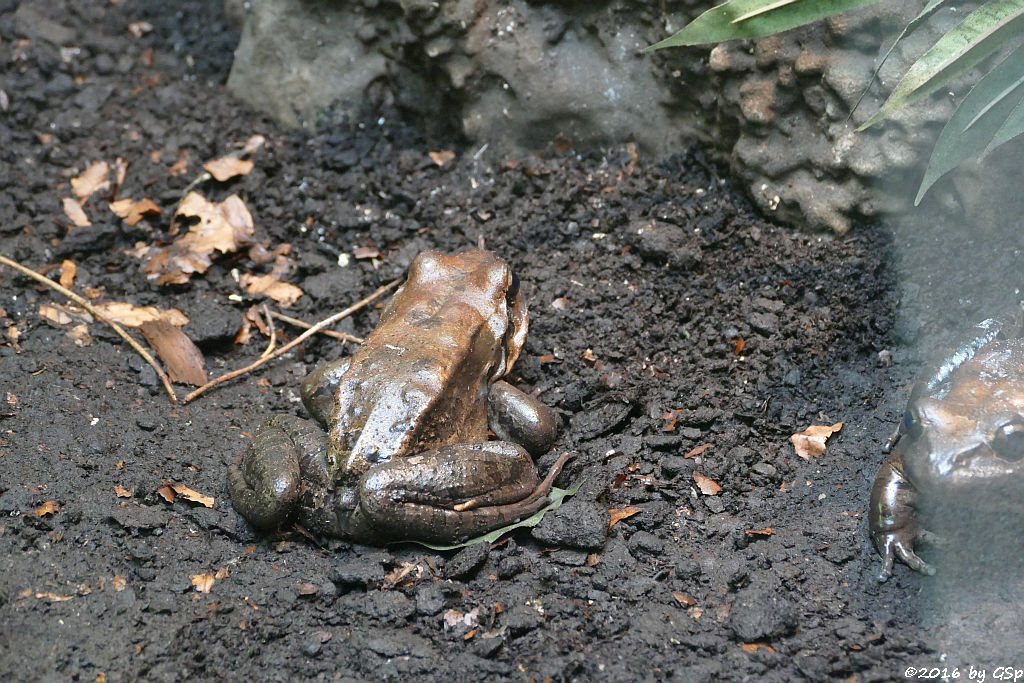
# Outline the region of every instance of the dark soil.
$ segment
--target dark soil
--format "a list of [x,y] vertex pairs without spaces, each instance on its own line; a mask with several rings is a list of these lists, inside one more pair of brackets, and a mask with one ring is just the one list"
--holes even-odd
[[[312,321],[337,311],[398,276],[421,249],[458,252],[482,237],[518,271],[532,304],[531,334],[513,378],[561,412],[567,425],[556,450],[576,454],[558,483],[585,482],[579,494],[532,532],[523,529],[494,545],[441,553],[410,545],[380,549],[314,540],[294,530],[279,538],[263,538],[240,519],[226,498],[225,471],[264,415],[302,410],[295,399],[299,380],[317,363],[349,352],[322,338],[185,406],[170,404],[154,374],[117,336],[93,322],[91,345],[77,346],[63,327],[41,320],[38,307],[63,298],[7,268],[0,268],[0,329],[18,331],[0,343],[0,674],[6,680],[362,679],[427,680],[899,679],[907,666],[935,665],[944,642],[940,623],[918,627],[921,579],[900,566],[884,586],[865,529],[869,485],[918,363],[904,343],[918,336],[919,324],[897,324],[896,270],[888,234],[865,226],[847,239],[822,239],[772,225],[754,213],[696,148],[661,161],[642,159],[633,168],[626,145],[601,158],[561,155],[511,160],[465,150],[441,168],[427,154],[452,145],[419,137],[385,112],[379,121],[315,134],[285,132],[232,100],[223,88],[237,35],[211,2],[0,2],[0,252],[38,270],[74,260],[77,290],[100,288],[103,300],[181,309],[192,320],[184,329],[205,353],[212,376],[255,360],[267,342],[256,333],[247,345],[232,344],[246,310],[259,300],[242,292],[233,274],[270,272],[244,255],[227,256],[186,285],[158,287],[146,280],[131,247],[170,242],[170,216],[203,162],[230,153],[254,133],[269,139],[250,176],[195,187],[213,201],[238,193],[254,215],[258,241],[292,245],[290,281],[306,292],[288,313]],[[68,181],[95,160],[129,162],[119,197],[152,198],[164,211],[130,228],[109,211],[102,192],[85,204],[93,225],[69,230],[60,199],[71,195]],[[846,423],[814,460],[797,458],[788,438],[808,425]],[[156,493],[165,481],[216,497],[212,508]],[[358,335],[370,332],[379,312],[369,308],[340,326]],[[190,576],[220,572],[208,594],[196,591]],[[374,247],[381,257],[337,262],[356,247]],[[697,472],[723,487],[716,496],[700,493]],[[607,532],[608,510],[638,509]],[[139,20],[153,29],[138,39],[128,29]],[[168,171],[187,152],[187,174]],[[891,350],[897,365],[879,362],[882,350]]]

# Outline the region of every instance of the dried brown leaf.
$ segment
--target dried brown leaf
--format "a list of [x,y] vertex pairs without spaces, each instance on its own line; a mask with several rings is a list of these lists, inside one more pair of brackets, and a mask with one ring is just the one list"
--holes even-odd
[[704,495],[712,496],[716,495],[721,491],[721,487],[718,483],[696,471],[693,472],[693,477],[698,487]]
[[91,225],[91,223],[81,206],[75,199],[68,197],[62,198],[62,203],[65,214],[75,227],[86,227]]
[[181,484],[172,484],[171,489],[186,500],[200,504],[208,508],[212,508],[216,499],[211,496],[207,496],[197,492]]
[[109,203],[110,210],[123,219],[127,225],[134,226],[141,220],[144,215],[150,214],[154,214],[158,215],[162,213],[161,208],[148,198],[136,201],[129,198],[125,198]]
[[189,232],[175,241],[170,247],[160,249],[150,248],[144,258],[144,271],[147,277],[159,284],[184,284],[193,273],[203,273],[210,267],[214,251],[225,254],[234,252],[251,244],[254,232],[253,219],[243,201],[235,194],[218,203],[210,202],[196,192],[190,192],[180,204],[175,214],[175,221],[180,216],[198,217],[201,221],[190,228]]
[[250,137],[246,142],[243,148],[243,153],[251,155],[260,149],[266,142],[266,138],[261,135],[257,134]]
[[711,447],[711,443],[706,443],[702,445],[692,449],[684,455],[684,458],[695,459],[702,454],[709,448]]
[[215,582],[215,576],[211,573],[205,573],[203,574],[190,575],[190,580],[196,591],[205,594],[210,592]]
[[110,187],[110,182],[106,179],[109,172],[109,165],[104,161],[97,161],[92,164],[80,175],[72,178],[70,182],[73,192],[80,202],[85,200],[96,192]]
[[115,485],[114,488],[115,495],[120,498],[133,498],[133,493],[124,487],[120,485]]
[[217,580],[223,580],[227,578],[228,574],[226,567],[220,567],[214,575]]
[[304,293],[302,289],[289,283],[278,280],[273,275],[255,276],[248,274],[243,274],[240,279],[240,283],[249,294],[266,296],[273,299],[283,306],[289,306],[297,301]]
[[68,336],[76,345],[81,347],[90,345],[92,343],[92,339],[89,333],[89,329],[87,323],[79,323],[68,328],[67,333]]
[[695,599],[677,591],[673,591],[673,596],[678,603],[685,606],[692,606],[696,604],[696,600]]
[[236,156],[229,155],[216,159],[212,160],[204,164],[203,168],[208,172],[219,182],[223,182],[234,177],[247,175],[254,169],[254,163],[250,160],[240,158]]
[[116,575],[112,578],[111,583],[115,591],[119,592],[124,590],[126,588],[127,584],[125,577],[120,575]]
[[161,321],[179,327],[188,323],[189,319],[178,309],[174,308],[166,310],[161,310],[151,306],[143,307],[138,307],[125,302],[105,302],[93,305],[104,316],[126,327],[137,328],[146,322]]
[[827,440],[833,434],[841,430],[844,423],[840,421],[830,426],[816,425],[809,426],[805,431],[794,434],[790,437],[797,455],[807,460],[812,456],[819,456],[825,453]]
[[39,308],[39,316],[43,319],[56,325],[61,326],[67,325],[77,319],[71,315],[65,307],[48,304],[41,304]]
[[188,383],[194,386],[200,386],[206,383],[207,377],[203,355],[191,340],[181,329],[162,320],[153,320],[142,323],[139,328],[146,340],[165,364],[171,381]]
[[609,509],[610,517],[609,530],[620,521],[642,512],[641,508],[634,506],[630,506],[622,509]]
[[62,287],[69,288],[73,287],[77,268],[73,261],[66,259],[62,262],[59,281]]
[[54,514],[60,510],[60,506],[56,502],[51,500],[44,503],[34,511],[35,516],[40,517]]
[[174,491],[170,486],[166,484],[162,484],[156,491],[157,494],[164,499],[167,503],[173,503],[175,499],[176,495]]
[[446,150],[442,151],[432,151],[427,154],[433,162],[438,166],[443,166],[452,161],[455,157],[455,152],[451,150]]

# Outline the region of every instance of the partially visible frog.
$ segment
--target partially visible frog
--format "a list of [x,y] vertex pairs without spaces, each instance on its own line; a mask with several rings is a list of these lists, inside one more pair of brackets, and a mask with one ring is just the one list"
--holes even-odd
[[[233,506],[256,527],[272,530],[293,519],[316,533],[367,543],[408,540],[450,543],[477,536],[538,511],[543,505],[568,455],[558,458],[542,482],[529,452],[544,453],[556,439],[561,420],[551,409],[503,381],[524,345],[528,324],[527,307],[516,276],[504,260],[480,248],[453,256],[424,251],[411,263],[406,280],[381,314],[379,325],[353,356],[317,368],[304,380],[301,391],[304,406],[327,433],[309,421],[289,415],[274,416],[260,428],[240,462],[229,469],[229,490]],[[488,441],[488,425],[501,440]]]
[[1012,321],[989,319],[978,325],[977,337],[956,351],[931,378],[914,386],[902,424],[887,445],[888,456],[879,469],[872,487],[869,518],[872,541],[885,562],[878,578],[884,582],[891,574],[895,558],[917,571],[931,575],[935,570],[914,552],[915,541],[930,534],[918,527],[914,507],[919,495],[938,496],[955,494],[961,491],[990,490],[997,485],[1018,493],[1024,490],[1024,329],[1019,318]]

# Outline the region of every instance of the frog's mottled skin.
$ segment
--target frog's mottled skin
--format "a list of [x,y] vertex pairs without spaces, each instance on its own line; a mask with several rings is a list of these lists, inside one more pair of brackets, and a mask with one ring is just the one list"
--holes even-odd
[[912,394],[903,423],[890,442],[896,445],[878,471],[872,490],[869,521],[873,543],[885,562],[878,579],[886,580],[897,558],[918,572],[930,574],[935,571],[914,552],[914,542],[927,533],[918,528],[913,506],[919,495],[939,496],[967,487],[998,485],[1024,492],[1024,336],[1019,319],[1012,322],[991,320],[979,324],[979,337],[956,351],[929,381],[919,384]]
[[[453,256],[425,251],[412,262],[407,279],[383,312],[378,326],[354,356],[318,368],[303,381],[302,398],[311,415],[327,432],[310,422],[290,415],[274,416],[261,427],[240,463],[229,469],[229,488],[233,506],[255,526],[271,530],[293,519],[317,533],[369,543],[409,539],[448,543],[479,535],[539,510],[568,455],[561,456],[541,483],[530,453],[546,452],[556,437],[560,422],[554,411],[499,379],[509,371],[525,341],[528,322],[526,306],[514,274],[505,262],[488,251],[475,250]],[[487,442],[489,426],[503,440]]]

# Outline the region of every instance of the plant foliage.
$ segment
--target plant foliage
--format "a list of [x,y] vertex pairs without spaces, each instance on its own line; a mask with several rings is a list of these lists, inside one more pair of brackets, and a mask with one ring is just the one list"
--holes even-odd
[[[942,175],[978,152],[985,154],[1024,132],[1024,56],[1021,45],[1024,32],[1024,0],[985,0],[942,37],[910,67],[878,111],[856,130],[860,132],[944,87],[994,54],[1012,51],[1007,57],[986,71],[962,101],[936,141],[915,201],[919,203],[926,192]],[[715,43],[733,39],[762,37],[829,17],[844,11],[871,4],[873,0],[731,0],[702,14],[676,34],[648,48],[652,50],[671,46]],[[945,0],[929,0],[918,15],[904,28],[883,59],[882,64],[897,44],[945,4]]]

